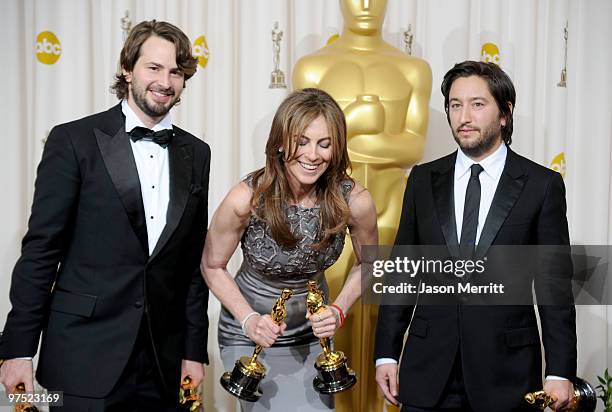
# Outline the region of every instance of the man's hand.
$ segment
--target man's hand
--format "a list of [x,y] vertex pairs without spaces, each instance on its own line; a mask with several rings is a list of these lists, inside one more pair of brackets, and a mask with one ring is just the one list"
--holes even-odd
[[396,398],[398,394],[397,372],[398,368],[397,363],[387,363],[376,367],[376,380],[386,399],[391,403],[396,406],[399,404]]
[[195,361],[187,360],[183,359],[181,363],[181,384],[185,377],[189,375],[194,386],[195,387],[199,386],[204,377],[204,364]]
[[7,394],[14,392],[16,386],[20,383],[24,383],[26,392],[34,392],[33,381],[33,369],[32,360],[20,359],[11,359],[5,360],[0,369],[0,383],[2,383],[5,388]]
[[546,393],[557,399],[550,407],[553,411],[560,411],[564,408],[569,405],[574,396],[574,388],[572,382],[568,380],[546,380],[543,388]]

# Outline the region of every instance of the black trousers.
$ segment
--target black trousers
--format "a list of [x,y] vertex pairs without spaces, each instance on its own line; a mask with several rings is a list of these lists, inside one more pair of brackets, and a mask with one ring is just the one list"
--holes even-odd
[[[123,372],[112,391],[104,398],[89,398],[71,394],[64,394],[62,407],[51,407],[50,412],[169,412],[180,411],[178,404],[166,396],[162,381],[156,366],[150,341],[146,318],[143,316],[136,344]],[[175,390],[178,390],[178,382]]]
[[400,412],[429,412],[433,411],[456,412],[470,412],[473,410],[469,403],[465,389],[462,370],[460,353],[458,350],[450,375],[439,400],[434,407],[428,408],[421,408],[408,405],[403,405]]

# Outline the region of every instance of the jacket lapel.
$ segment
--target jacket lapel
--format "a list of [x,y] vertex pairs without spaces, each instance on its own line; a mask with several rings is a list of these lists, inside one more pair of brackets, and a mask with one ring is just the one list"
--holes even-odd
[[132,227],[144,250],[148,255],[148,241],[145,214],[137,169],[129,141],[129,137],[124,129],[124,123],[119,105],[118,112],[116,107],[108,111],[111,116],[109,127],[104,131],[98,128],[94,129],[98,145],[107,170],[116,189],[127,214]]
[[493,242],[506,218],[519,197],[523,189],[528,177],[524,172],[516,160],[516,156],[512,150],[508,149],[506,162],[490,208],[482,230],[476,250],[476,257],[483,257]]
[[176,229],[180,221],[186,206],[189,199],[193,160],[193,147],[184,137],[183,132],[174,130],[175,136],[168,146],[169,164],[170,197],[167,214],[166,224],[154,249],[150,256],[149,261],[153,259],[166,244]]
[[443,234],[451,255],[455,256],[459,256],[454,205],[454,167],[456,156],[456,152],[452,155],[448,156],[448,160],[437,170],[433,170],[431,173],[432,189],[437,216],[440,223]]

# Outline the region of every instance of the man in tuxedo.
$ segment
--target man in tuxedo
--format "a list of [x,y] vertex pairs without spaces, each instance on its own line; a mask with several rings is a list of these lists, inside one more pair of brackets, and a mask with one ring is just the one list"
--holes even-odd
[[[454,66],[445,76],[442,86],[448,121],[459,150],[440,159],[413,168],[405,191],[402,215],[395,245],[446,245],[462,252],[471,248],[471,256],[483,256],[491,245],[569,245],[564,185],[560,175],[517,154],[510,149],[512,130],[512,115],[515,105],[515,89],[509,77],[496,64],[467,61]],[[375,357],[377,365],[376,379],[386,398],[394,404],[403,403],[402,411],[510,411],[524,409],[523,394],[542,388],[540,339],[533,305],[482,306],[456,305],[420,305],[381,305],[376,334]],[[558,400],[551,406],[559,411],[573,396],[573,382],[576,372],[575,308],[573,304],[559,305],[539,304],[538,311],[540,315],[546,367],[544,389]],[[560,285],[564,291],[571,290],[570,277]],[[402,354],[398,391],[398,361]],[[409,332],[404,345],[404,335],[407,328]]]
[[13,272],[10,292],[11,308],[0,342],[0,358],[4,359],[0,372],[0,379],[9,393],[22,381],[30,392],[33,387],[32,359],[43,336],[36,378],[47,390],[64,392],[64,411],[176,411],[180,381],[188,374],[196,385],[202,380],[207,359],[207,292],[198,267],[206,231],[210,150],[207,144],[172,124],[169,110],[178,102],[187,80],[195,73],[197,60],[192,56],[190,41],[182,31],[169,23],[152,20],[135,25],[125,42],[120,59],[121,69],[112,88],[121,102],[107,111],[54,127],[49,135],[38,170],[29,227],[22,244],[22,252]]

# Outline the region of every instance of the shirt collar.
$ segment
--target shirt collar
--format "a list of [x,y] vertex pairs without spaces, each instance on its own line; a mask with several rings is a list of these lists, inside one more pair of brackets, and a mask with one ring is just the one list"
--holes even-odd
[[[483,172],[490,176],[492,179],[497,180],[501,174],[504,167],[508,149],[503,142],[497,150],[478,163],[483,167]],[[476,163],[466,155],[459,148],[457,155],[455,165],[455,180],[461,179],[470,169],[471,166]]]
[[[129,105],[126,99],[124,99],[121,104],[122,111],[125,116],[125,129],[128,134],[131,131],[136,127],[146,127],[142,121],[138,117]],[[167,129],[172,129],[172,124],[170,112],[168,112],[162,119],[162,120],[153,126],[152,130],[157,131]]]

